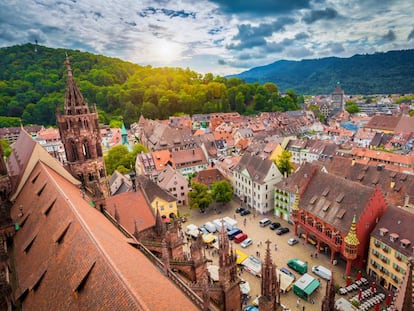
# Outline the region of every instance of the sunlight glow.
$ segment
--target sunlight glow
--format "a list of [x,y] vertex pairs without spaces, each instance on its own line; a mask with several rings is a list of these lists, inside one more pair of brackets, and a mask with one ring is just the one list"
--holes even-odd
[[153,43],[150,49],[151,54],[150,56],[153,60],[162,64],[169,64],[180,59],[181,57],[182,48],[179,44],[169,41],[165,39],[160,39]]

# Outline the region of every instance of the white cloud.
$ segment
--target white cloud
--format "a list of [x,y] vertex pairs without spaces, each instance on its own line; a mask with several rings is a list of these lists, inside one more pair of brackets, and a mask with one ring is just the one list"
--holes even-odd
[[[350,56],[357,53],[372,53],[376,51],[411,48],[408,38],[413,29],[411,20],[412,0],[392,0],[379,2],[375,0],[305,0],[297,5],[273,5],[271,11],[265,9],[272,0],[256,0],[254,4],[246,0],[240,3],[240,8],[223,1],[210,1],[174,0],[169,1],[103,0],[62,0],[56,1],[18,0],[0,2],[0,46],[9,46],[38,40],[39,44],[52,47],[73,48],[132,61],[143,65],[188,67],[201,72],[211,71],[216,74],[228,74],[238,72],[242,69],[265,64],[281,59],[293,59],[332,56]],[[250,37],[238,30],[255,29]],[[249,48],[249,43],[262,42],[261,46]],[[270,24],[275,28],[269,29]]]

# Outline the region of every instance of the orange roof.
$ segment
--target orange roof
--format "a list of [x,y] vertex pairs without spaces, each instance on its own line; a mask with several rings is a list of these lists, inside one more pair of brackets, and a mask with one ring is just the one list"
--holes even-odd
[[140,190],[135,191],[137,192],[127,192],[123,193],[107,198],[106,203],[108,212],[115,218],[115,208],[117,211],[120,219],[119,222],[129,233],[133,234],[135,230],[135,223],[137,224],[137,228],[140,232],[155,225],[155,215],[153,214],[152,207],[148,205],[147,201],[146,201],[144,196]]
[[[197,310],[196,306],[142,253],[130,244],[128,239],[97,210],[91,206],[80,194],[79,188],[58,174],[42,162],[38,162],[31,172],[29,177],[11,210],[12,219],[21,225],[14,237],[15,257],[18,288],[15,296],[20,300],[24,309],[43,310],[168,310],[171,306],[171,297],[174,297],[174,310]],[[21,206],[23,215],[19,216]]]
[[59,130],[51,127],[49,128],[40,130],[37,134],[38,137],[44,139],[48,141],[53,140],[60,140],[60,135]]
[[166,165],[169,160],[172,164],[174,163],[173,159],[169,150],[159,150],[161,151],[156,151],[152,152],[153,159],[155,164],[156,168],[157,171],[161,171],[165,169],[167,165]]
[[396,154],[388,152],[385,152],[368,149],[355,148],[352,150],[352,154],[356,156],[361,157],[372,159],[376,159],[380,161],[395,163],[399,163],[413,167],[414,165],[414,155],[412,154],[406,155]]

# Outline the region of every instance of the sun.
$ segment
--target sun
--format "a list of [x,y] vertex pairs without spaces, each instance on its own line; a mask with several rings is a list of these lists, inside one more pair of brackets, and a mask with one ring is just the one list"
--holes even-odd
[[160,63],[163,64],[169,64],[173,62],[178,60],[181,56],[182,48],[180,44],[169,41],[165,39],[159,39],[153,43],[151,50],[151,54],[153,54],[149,56],[155,61]]

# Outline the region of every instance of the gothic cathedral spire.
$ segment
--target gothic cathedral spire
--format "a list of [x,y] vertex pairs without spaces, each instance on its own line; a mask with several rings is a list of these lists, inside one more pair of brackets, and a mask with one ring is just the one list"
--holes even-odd
[[57,110],[57,123],[62,141],[64,146],[67,160],[66,167],[72,175],[80,180],[85,191],[89,192],[94,200],[95,206],[101,209],[105,206],[104,200],[108,193],[108,189],[103,155],[102,151],[98,117],[95,106],[90,111],[88,104],[84,99],[73,77],[71,66],[68,55],[66,56],[67,74],[67,81],[64,105],[64,114]]

